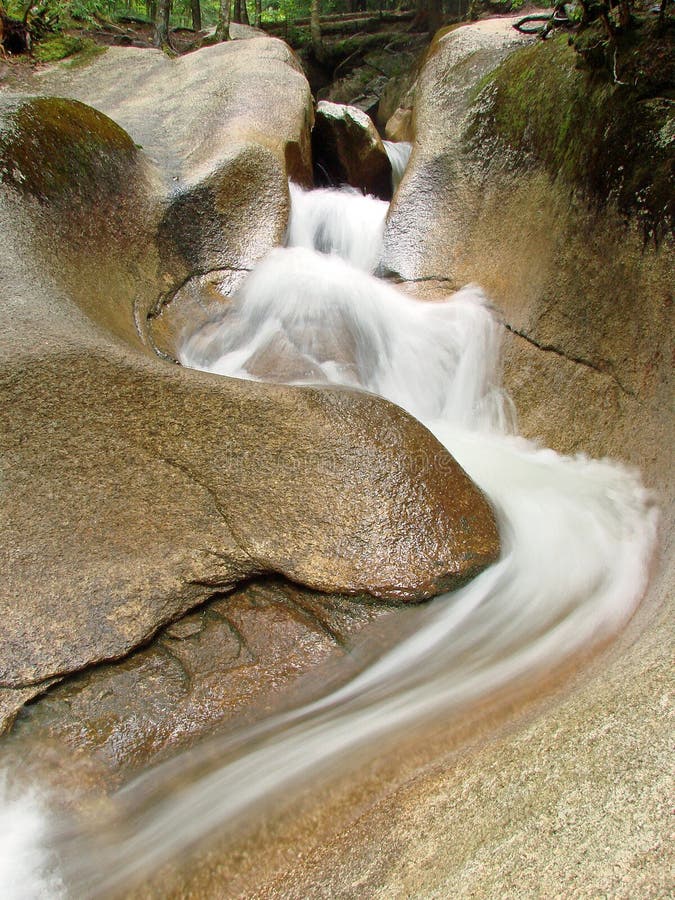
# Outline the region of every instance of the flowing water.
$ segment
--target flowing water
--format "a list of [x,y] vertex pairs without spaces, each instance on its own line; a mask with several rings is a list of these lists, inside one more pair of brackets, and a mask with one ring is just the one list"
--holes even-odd
[[407,142],[395,142],[384,140],[383,144],[392,168],[392,183],[393,191],[395,191],[400,183],[404,173],[410,157],[412,149],[412,144]]
[[[219,326],[188,336],[181,355],[184,365],[242,378],[284,381],[297,384],[342,384],[376,393],[407,409],[437,436],[489,497],[497,513],[503,548],[500,560],[464,588],[407,611],[403,633],[366,654],[351,677],[327,695],[240,732],[220,737],[148,773],[121,791],[116,799],[125,821],[108,829],[103,822],[95,845],[83,834],[65,836],[53,828],[61,873],[73,897],[95,895],[150,872],[178,852],[341,758],[369,746],[374,754],[383,737],[453,712],[523,676],[533,677],[621,628],[644,593],[657,513],[636,475],[611,462],[564,457],[516,436],[515,413],[499,382],[500,327],[479,287],[469,286],[439,302],[422,303],[375,277],[387,205],[349,191],[304,191],[292,186],[292,212],[286,247],[275,250],[255,269],[225,307]],[[34,881],[44,871],[43,896],[59,896],[59,874],[50,876],[50,856],[39,851],[46,823],[29,801],[20,865],[30,866]],[[11,867],[5,861],[3,895],[11,897]]]

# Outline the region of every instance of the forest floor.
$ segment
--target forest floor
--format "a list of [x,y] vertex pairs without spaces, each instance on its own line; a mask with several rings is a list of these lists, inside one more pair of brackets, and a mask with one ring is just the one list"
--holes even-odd
[[[84,66],[109,46],[133,46],[143,48],[152,48],[154,26],[145,20],[128,17],[115,22],[104,20],[82,23],[72,22],[35,42],[29,54],[0,56],[0,86],[20,91],[30,75],[41,68],[57,63],[71,67]],[[425,37],[414,24],[412,13],[379,15],[373,14],[338,17],[328,17],[323,25],[324,39],[327,51],[327,63],[331,71],[326,79],[330,81],[330,74],[352,57],[357,64],[357,55],[393,40],[398,51],[408,44],[418,44],[425,41]],[[309,23],[299,20],[294,23],[281,22],[262,27],[265,33],[282,38],[305,59],[310,53]],[[177,28],[171,30],[171,42],[174,49],[180,55],[191,52],[214,42],[214,27],[197,32],[188,28]],[[233,23],[230,29],[234,37],[244,37],[250,27]]]

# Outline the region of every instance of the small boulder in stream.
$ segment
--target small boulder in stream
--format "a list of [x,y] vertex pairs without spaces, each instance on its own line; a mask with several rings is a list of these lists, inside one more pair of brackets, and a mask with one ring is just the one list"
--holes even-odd
[[317,184],[336,186],[346,184],[384,200],[390,200],[392,195],[391,165],[382,141],[372,121],[366,113],[355,107],[320,100],[317,106],[315,123],[312,135],[312,144],[315,178]]

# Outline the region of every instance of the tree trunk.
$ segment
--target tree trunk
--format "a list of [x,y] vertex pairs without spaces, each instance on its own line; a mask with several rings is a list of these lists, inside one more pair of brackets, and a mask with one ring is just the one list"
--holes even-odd
[[420,31],[423,29],[428,29],[429,15],[427,0],[415,0],[415,14],[410,26],[410,29],[414,31]]
[[201,11],[200,0],[191,0],[191,13],[192,17],[193,29],[197,32],[202,31],[202,26]]
[[318,62],[322,62],[325,58],[325,53],[322,39],[320,21],[320,0],[311,0],[310,25],[311,44],[314,57]]
[[430,38],[433,38],[437,30],[441,27],[442,21],[442,13],[441,0],[428,0],[428,33]]
[[158,0],[153,41],[154,46],[160,48],[171,47],[169,32],[169,20],[171,0]]
[[663,27],[665,24],[665,19],[666,9],[668,4],[671,0],[661,0],[661,3],[659,13],[659,24]]
[[255,0],[254,26],[260,27],[261,23],[262,4],[262,0]]
[[241,0],[241,22],[246,25],[250,25],[250,23],[247,6],[246,0]]
[[231,18],[233,22],[238,23],[242,23],[242,14],[241,12],[242,0],[234,0]]
[[219,16],[215,34],[218,41],[225,41],[229,40],[229,30],[231,15],[231,0],[220,0]]
[[629,0],[620,0],[619,4],[619,24],[622,29],[626,29],[629,27],[631,20],[631,14]]

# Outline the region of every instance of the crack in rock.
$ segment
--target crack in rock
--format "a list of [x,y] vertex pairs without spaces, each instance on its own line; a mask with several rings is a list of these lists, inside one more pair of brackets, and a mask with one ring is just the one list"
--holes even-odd
[[188,275],[174,288],[160,295],[147,313],[146,317],[147,321],[151,321],[159,316],[174,300],[179,292],[182,290],[193,280],[223,273],[248,273],[252,270],[246,267],[226,266],[222,266],[215,269],[210,269],[203,271],[192,272]]
[[[187,476],[189,480],[207,492],[217,512],[223,520],[237,548],[251,563],[253,567],[252,571],[242,576],[242,581],[254,574],[262,574],[268,571],[269,567],[265,566],[260,560],[256,559],[244,545],[244,541],[237,533],[231,522],[216,491],[208,482],[201,478],[188,466],[176,460],[160,454],[157,458],[169,466],[177,469]],[[227,582],[226,587],[233,586],[234,582]],[[212,554],[218,556],[217,552]]]
[[506,330],[544,352],[549,352],[576,364],[583,366],[597,373],[612,379],[625,395],[635,398],[635,392],[624,385],[613,370],[610,363],[606,361],[597,363],[580,356],[571,355],[555,345],[542,343],[520,330],[514,327],[502,319],[501,324]]

